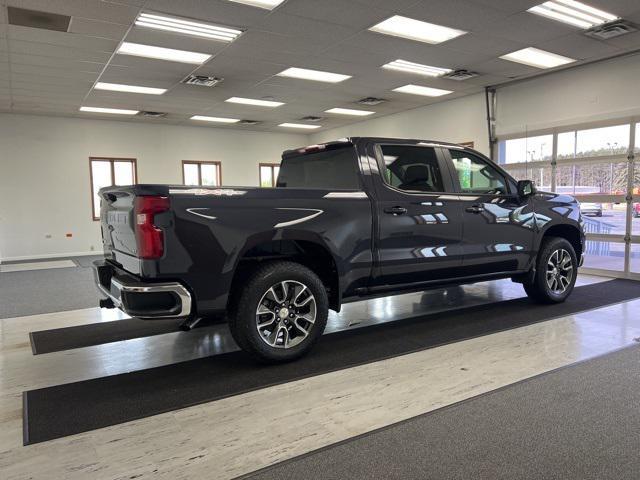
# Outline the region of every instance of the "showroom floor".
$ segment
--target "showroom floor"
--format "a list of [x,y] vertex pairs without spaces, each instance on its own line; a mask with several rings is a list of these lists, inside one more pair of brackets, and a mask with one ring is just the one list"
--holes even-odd
[[[266,380],[257,387],[235,386],[211,401],[194,400],[178,376],[183,368],[204,368],[195,362],[208,362],[207,369],[234,357],[244,364],[224,324],[207,325],[188,332],[174,332],[138,337],[35,355],[29,333],[71,327],[87,329],[62,331],[72,335],[127,318],[116,312],[90,308],[0,319],[0,470],[3,479],[24,478],[234,478],[287,460],[296,459],[259,473],[260,478],[299,478],[303,470],[309,478],[340,478],[340,473],[349,471],[348,478],[425,478],[421,472],[404,472],[400,465],[372,463],[373,471],[348,469],[359,459],[345,454],[343,447],[394,433],[386,430],[373,433],[371,438],[360,435],[410,419],[421,422],[427,412],[464,417],[468,402],[451,405],[492,391],[493,399],[487,417],[494,420],[514,409],[513,398],[521,381],[566,366],[636,344],[640,336],[640,299],[623,301],[598,308],[519,323],[508,313],[503,326],[472,334],[467,332],[427,347],[395,347],[405,341],[403,329],[417,317],[468,316],[494,315],[496,311],[510,312],[514,305],[526,316],[521,286],[506,280],[347,304],[340,314],[331,314],[327,336],[320,342],[316,358],[322,358],[322,346],[348,345],[357,350],[369,331],[394,321],[397,328],[387,330],[389,350],[362,361],[349,358],[350,351],[334,351],[332,357],[345,365],[318,366],[314,374],[290,374],[289,380]],[[182,388],[185,399],[180,408],[154,407],[122,417],[103,418],[103,410],[128,412],[127,400],[152,405]],[[408,452],[427,442],[431,426],[410,433],[396,432],[393,448]],[[576,294],[591,284],[604,292],[608,278],[581,276]],[[141,400],[116,396],[121,385],[124,392],[132,383],[138,385]],[[538,389],[544,399],[559,393],[550,378]],[[82,416],[93,416],[108,427],[87,431]],[[260,370],[267,377],[280,369],[307,368],[304,362]],[[198,378],[201,387],[230,380],[222,376]],[[144,382],[156,382],[164,380],[165,392],[144,390]],[[83,405],[83,399],[92,397],[92,388],[99,392],[97,405]],[[614,367],[637,363],[637,358],[612,362]],[[321,458],[296,457],[320,449]],[[244,365],[242,375],[251,375],[258,367]],[[363,328],[357,335],[337,340],[355,328]],[[24,272],[0,273],[5,281]],[[448,430],[453,431],[461,425],[445,421]],[[491,470],[492,479],[501,477],[499,468]],[[592,369],[611,379],[615,376],[601,372],[597,364]],[[586,362],[565,370],[586,368]],[[488,401],[484,395],[471,401]],[[586,404],[577,400],[576,409]],[[342,441],[336,448],[324,448]],[[522,412],[532,412],[529,404]]]

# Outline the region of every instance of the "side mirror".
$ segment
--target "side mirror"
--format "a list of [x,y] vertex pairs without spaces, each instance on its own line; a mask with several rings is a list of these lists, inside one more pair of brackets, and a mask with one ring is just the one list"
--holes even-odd
[[519,197],[524,198],[534,195],[537,191],[535,184],[530,180],[520,180],[517,184],[517,191]]

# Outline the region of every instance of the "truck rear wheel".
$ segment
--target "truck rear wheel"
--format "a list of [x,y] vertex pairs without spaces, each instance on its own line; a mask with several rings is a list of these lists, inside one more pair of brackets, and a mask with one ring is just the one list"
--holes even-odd
[[532,280],[523,283],[525,291],[530,298],[539,303],[546,303],[550,304],[563,302],[571,293],[575,285],[577,274],[577,259],[574,248],[568,240],[558,237],[544,238],[536,260],[536,273]]
[[307,353],[323,333],[327,321],[328,309],[328,302],[326,290],[322,282],[314,272],[300,264],[286,261],[277,261],[260,266],[251,274],[232,304],[229,313],[229,326],[236,343],[244,350],[260,361],[272,363],[291,361]]

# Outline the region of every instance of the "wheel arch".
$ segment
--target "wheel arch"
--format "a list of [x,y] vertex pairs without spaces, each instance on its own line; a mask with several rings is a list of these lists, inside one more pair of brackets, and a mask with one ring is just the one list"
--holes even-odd
[[548,227],[541,233],[538,244],[538,252],[540,249],[541,245],[545,238],[552,237],[558,237],[563,238],[570,242],[574,249],[577,258],[579,261],[583,253],[584,246],[583,241],[583,235],[581,230],[578,226],[570,224],[556,224]]
[[268,239],[264,238],[253,242],[247,243],[237,258],[231,283],[228,304],[236,299],[234,293],[238,291],[245,280],[258,266],[266,262],[278,260],[289,260],[301,264],[313,271],[321,280],[326,287],[330,308],[336,311],[340,310],[342,298],[340,262],[336,260],[330,249],[321,239],[311,238],[305,236],[276,239]]

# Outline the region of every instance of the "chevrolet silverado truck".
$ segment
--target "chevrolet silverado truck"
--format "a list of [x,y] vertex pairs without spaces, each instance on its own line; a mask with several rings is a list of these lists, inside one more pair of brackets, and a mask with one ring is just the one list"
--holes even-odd
[[578,202],[569,195],[539,192],[530,180],[517,181],[483,155],[469,148],[440,142],[378,138],[351,138],[284,152],[276,188],[142,185],[101,188],[101,222],[105,259],[94,263],[97,284],[106,297],[100,302],[103,307],[118,307],[131,316],[145,319],[184,318],[188,323],[204,317],[225,315],[236,343],[259,360],[273,362],[290,361],[308,352],[324,332],[329,308],[337,312],[345,302],[507,277],[522,284],[529,297],[538,302],[555,303],[564,301],[572,291],[584,250],[583,222]]

